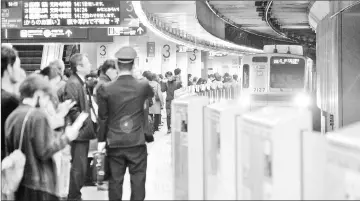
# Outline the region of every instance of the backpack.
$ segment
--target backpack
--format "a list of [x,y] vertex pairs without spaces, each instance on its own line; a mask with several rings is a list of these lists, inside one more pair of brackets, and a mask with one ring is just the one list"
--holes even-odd
[[[30,109],[27,113],[23,121],[23,122],[20,135],[20,140],[18,149],[14,150],[11,154],[3,159],[2,164],[1,176],[2,184],[2,200],[8,199],[15,199],[14,195],[15,193],[18,189],[20,184],[23,177],[24,169],[26,160],[26,156],[22,153],[21,148],[22,148],[24,132],[26,124],[31,112],[34,109]],[[8,165],[3,165],[5,164],[10,164]]]

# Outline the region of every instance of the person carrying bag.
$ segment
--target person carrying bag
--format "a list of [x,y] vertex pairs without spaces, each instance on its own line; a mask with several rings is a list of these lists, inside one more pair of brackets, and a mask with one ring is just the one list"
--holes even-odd
[[23,177],[25,164],[26,160],[26,156],[24,154],[21,150],[23,142],[24,131],[25,127],[26,124],[30,114],[33,110],[31,108],[27,113],[24,119],[21,130],[20,138],[19,147],[8,156],[4,158],[2,162],[1,173],[1,186],[2,184],[1,200],[15,200],[15,193],[19,187],[21,181]]

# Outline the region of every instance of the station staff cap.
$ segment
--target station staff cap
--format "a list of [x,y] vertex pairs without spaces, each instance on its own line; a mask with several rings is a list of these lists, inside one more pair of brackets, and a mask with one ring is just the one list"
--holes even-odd
[[137,53],[136,52],[132,47],[126,46],[121,48],[115,53],[115,57],[117,58],[120,63],[130,63],[137,57]]

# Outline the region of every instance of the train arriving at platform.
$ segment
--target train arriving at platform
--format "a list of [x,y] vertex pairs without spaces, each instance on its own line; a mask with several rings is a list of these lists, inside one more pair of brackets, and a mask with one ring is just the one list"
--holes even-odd
[[241,103],[248,104],[252,108],[262,107],[268,105],[282,105],[280,106],[293,105],[310,108],[313,112],[314,128],[319,131],[320,117],[320,110],[316,105],[316,73],[315,68],[311,59],[303,56],[303,50],[302,46],[290,45],[266,45],[264,48],[264,53],[258,54],[247,55],[242,58],[241,71],[242,84],[241,99]]

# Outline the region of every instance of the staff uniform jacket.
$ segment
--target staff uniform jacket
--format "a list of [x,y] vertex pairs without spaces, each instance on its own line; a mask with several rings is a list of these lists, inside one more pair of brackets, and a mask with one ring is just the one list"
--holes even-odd
[[[161,86],[158,82],[154,81],[150,81],[149,83],[151,87],[152,87],[154,91],[153,104],[149,109],[149,113],[152,114],[161,114],[161,108],[164,104],[164,102],[163,95],[161,90]],[[158,101],[156,101],[156,99],[155,95],[158,94],[160,100]]]
[[145,134],[144,121],[149,119],[145,119],[144,110],[144,104],[147,99],[153,97],[154,93],[147,80],[139,80],[130,75],[121,75],[115,81],[101,85],[97,91],[99,122],[100,128],[98,138],[98,142],[103,142],[106,140],[109,148],[123,148],[139,146],[145,144]]
[[76,102],[75,107],[71,108],[66,118],[66,123],[73,123],[81,112],[85,112],[89,114],[88,118],[85,121],[82,128],[80,129],[78,138],[74,141],[88,141],[95,138],[96,136],[93,123],[91,119],[90,110],[90,106],[88,98],[88,93],[87,93],[85,84],[78,75],[74,73],[68,80],[65,86],[64,91],[63,100],[71,100]]

